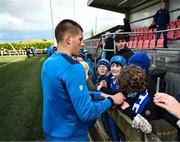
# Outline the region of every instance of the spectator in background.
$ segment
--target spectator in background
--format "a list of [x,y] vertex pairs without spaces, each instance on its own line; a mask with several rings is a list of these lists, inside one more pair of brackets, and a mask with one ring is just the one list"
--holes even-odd
[[53,53],[57,51],[57,47],[55,46],[53,46]]
[[124,31],[125,32],[131,32],[131,27],[130,26],[129,19],[124,18],[123,20],[124,24],[124,29],[123,27]]
[[31,52],[35,58],[35,53],[36,51],[34,47],[29,48],[31,49]]
[[[165,2],[161,2],[160,8],[156,13],[154,16],[154,20],[157,30],[157,31],[166,30],[167,30],[167,27],[169,23],[170,19],[169,13],[167,9],[166,8],[166,4]],[[164,42],[164,47],[167,48],[167,32],[163,32]],[[157,40],[160,38],[161,32],[157,32],[159,33],[156,33],[156,44],[155,44],[157,47]]]
[[57,47],[55,46],[48,46],[47,51],[47,53],[48,57],[49,57],[57,51]]
[[128,60],[134,53],[132,50],[127,47],[127,40],[128,36],[124,34],[117,34],[116,36],[115,34],[115,39],[116,51],[115,55],[120,55],[123,56],[128,62]]
[[[112,96],[98,92],[91,92],[87,89],[85,72],[83,66],[78,62],[72,59],[72,55],[80,55],[80,52],[84,45],[83,38],[83,30],[79,24],[71,20],[67,19],[60,22],[57,26],[55,30],[55,35],[57,42],[57,52],[47,59],[43,64],[41,74],[43,97],[43,129],[46,136],[47,141],[88,141],[88,131],[89,123],[94,120],[99,116],[105,111],[115,104],[121,104],[124,98],[121,94],[114,95]],[[100,101],[100,97],[104,97],[105,99]],[[93,99],[99,99],[99,101],[94,102]]]
[[25,49],[27,57],[30,58],[30,49],[31,48],[27,47]]
[[[112,35],[109,35],[112,33],[108,32],[107,31],[105,38],[105,47],[103,48],[108,49],[114,50],[112,49],[114,49],[114,41]],[[110,51],[103,51],[101,56],[101,60],[103,58],[108,60],[109,61],[113,56],[114,52]]]
[[81,51],[80,55],[88,65],[89,67],[90,74],[92,75],[92,80],[95,80],[95,75],[92,63],[91,59],[88,55],[88,50],[85,48],[84,47]]
[[3,56],[3,50],[1,48],[0,53],[0,55]]
[[47,51],[47,56],[49,57],[53,54],[53,50],[52,46],[48,46]]
[[[124,32],[131,32],[131,27],[130,26],[129,19],[124,18],[123,20],[124,24],[124,29],[123,27]],[[127,41],[129,41],[130,34],[128,34]]]

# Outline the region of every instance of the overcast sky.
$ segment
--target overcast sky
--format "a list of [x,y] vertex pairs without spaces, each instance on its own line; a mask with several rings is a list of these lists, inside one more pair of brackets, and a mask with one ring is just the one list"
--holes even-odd
[[[17,41],[21,40],[42,39],[52,39],[52,26],[51,21],[50,4],[50,0],[0,0],[0,41]],[[123,24],[124,15],[117,13],[99,9],[90,7],[87,6],[87,0],[74,0],[74,4],[72,0],[52,0],[53,16],[54,28],[60,20],[67,19],[67,18],[75,20],[83,27],[84,31],[84,36],[85,38],[89,37],[91,29],[95,29],[95,21],[97,21],[97,32],[101,32],[104,28],[121,24]]]

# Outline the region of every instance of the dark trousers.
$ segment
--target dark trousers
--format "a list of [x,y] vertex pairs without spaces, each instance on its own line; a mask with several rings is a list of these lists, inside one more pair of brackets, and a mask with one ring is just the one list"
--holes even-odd
[[[167,32],[163,32],[164,42],[164,47],[167,48]],[[157,26],[157,31],[166,30],[167,30],[167,26]],[[157,46],[157,42],[160,37],[161,33],[162,32],[158,32],[157,34],[156,32],[156,41],[155,46]]]

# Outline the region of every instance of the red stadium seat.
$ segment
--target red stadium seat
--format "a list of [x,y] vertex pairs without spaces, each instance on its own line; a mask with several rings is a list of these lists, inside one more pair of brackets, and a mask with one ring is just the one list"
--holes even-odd
[[176,21],[171,21],[168,26],[169,28],[176,27]]
[[148,38],[148,34],[146,32],[143,36],[143,40],[147,40]]
[[171,40],[177,39],[175,37],[175,31],[169,31],[168,34],[168,39]]
[[164,48],[164,40],[165,39],[161,38],[159,40],[158,38],[157,44],[157,48]]
[[143,48],[143,40],[139,40],[138,42],[138,46],[136,47],[140,48]]
[[[180,39],[180,30],[177,30],[175,33],[175,39]],[[180,28],[180,20],[176,20],[176,24],[177,28]]]
[[137,40],[134,40],[132,48],[137,48]]
[[135,37],[134,35],[130,35],[129,41],[133,41]]
[[149,48],[149,44],[150,40],[145,40],[143,44],[143,48],[146,48],[144,49]]
[[155,40],[153,39],[151,39],[149,43],[149,48],[154,48],[155,46]]
[[[154,33],[149,33],[148,36],[148,40],[150,40],[154,39]],[[154,30],[153,29],[149,29],[148,32],[153,32]]]
[[139,34],[137,38],[139,40],[143,40],[143,34]]
[[[169,31],[168,34],[168,39],[170,40],[174,40],[175,38],[175,31]],[[168,29],[175,29],[176,27],[176,22],[175,21],[171,21],[169,24]]]
[[133,47],[133,42],[135,41],[131,40],[128,42],[128,47],[131,48]]
[[180,39],[180,30],[177,30],[175,34],[175,39]]

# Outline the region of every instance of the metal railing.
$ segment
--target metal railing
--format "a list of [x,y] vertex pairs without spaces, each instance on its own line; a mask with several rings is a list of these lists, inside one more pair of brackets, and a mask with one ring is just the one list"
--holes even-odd
[[[135,36],[135,40],[133,41],[136,41],[136,48],[130,48],[135,51],[144,50],[152,51],[153,57],[152,67],[156,67],[156,54],[158,50],[163,51],[180,51],[180,48],[175,48],[177,49],[171,48],[158,48],[155,46],[152,48],[137,48],[138,42],[137,37],[138,39],[138,35],[147,34],[153,34],[165,32],[174,31],[180,30],[180,28],[174,28],[176,29],[171,29],[158,31],[146,32],[126,32],[114,33],[110,33],[101,35],[101,38],[97,39],[87,40],[85,40],[86,48],[88,48],[89,52],[90,52],[94,59],[96,65],[96,63],[97,57],[102,53],[100,52],[107,51],[111,51],[115,53],[116,52],[115,41],[113,40],[114,41],[114,45],[113,49],[105,49],[105,40],[106,40],[108,36],[112,36],[114,40],[115,35],[120,34],[124,34],[132,36]],[[154,37],[154,46],[156,41],[155,36]],[[95,46],[97,47],[95,48],[91,48]]]
[[[1,50],[0,52],[0,56],[4,56],[9,55],[7,56],[20,55],[26,55],[26,51],[24,50],[3,50],[5,51]],[[42,54],[46,52],[46,50],[44,49],[36,49],[35,55],[36,54]]]

